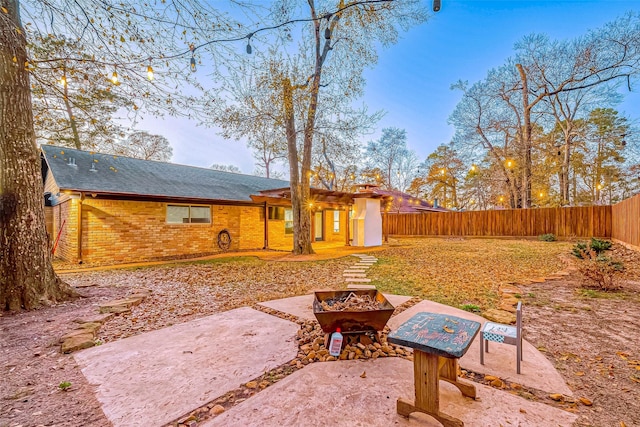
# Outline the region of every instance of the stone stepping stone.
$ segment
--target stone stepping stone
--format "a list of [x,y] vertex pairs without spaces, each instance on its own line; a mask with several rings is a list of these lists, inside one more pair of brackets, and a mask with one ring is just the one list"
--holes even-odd
[[371,279],[365,278],[345,278],[345,282],[361,282],[366,283],[371,282]]
[[117,300],[114,300],[100,305],[100,313],[124,313],[129,312],[131,307],[139,305],[145,298],[141,296],[136,296],[136,297]]
[[361,278],[365,278],[366,276],[366,274],[362,273],[351,273],[345,272],[344,274],[343,272],[343,277],[352,277],[356,278],[360,277]]
[[359,290],[374,290],[377,288],[373,285],[359,284],[348,284],[347,287],[347,289]]
[[367,272],[364,270],[345,270],[344,273],[351,273],[360,274],[364,274]]

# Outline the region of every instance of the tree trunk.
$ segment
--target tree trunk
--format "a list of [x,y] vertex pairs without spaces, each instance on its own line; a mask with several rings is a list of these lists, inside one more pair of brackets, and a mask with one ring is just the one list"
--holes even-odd
[[286,78],[283,81],[283,97],[286,135],[288,147],[289,164],[290,172],[290,186],[294,228],[293,243],[293,254],[310,254],[314,253],[311,244],[311,224],[310,211],[307,206],[310,200],[309,179],[309,168],[305,168],[303,162],[302,173],[300,173],[295,125],[295,120],[293,102],[293,89],[290,79]]
[[528,82],[526,74],[521,64],[515,64],[520,74],[522,86],[523,118],[524,122],[523,127],[523,136],[522,140],[524,153],[523,154],[524,162],[522,180],[522,208],[531,208],[531,194],[532,164],[531,152],[532,142],[531,110],[534,104],[529,104]]
[[75,117],[72,109],[71,104],[68,98],[68,86],[66,82],[66,77],[65,75],[64,93],[64,97],[63,97],[66,110],[70,124],[72,130],[75,148],[82,151],[82,146],[77,128]]
[[1,0],[0,4],[8,11],[0,22],[0,305],[3,310],[32,309],[44,303],[58,301],[71,297],[76,293],[57,277],[53,269],[45,225],[43,188],[39,154],[35,142],[29,78],[25,65],[27,59],[25,34],[20,25],[18,0]]

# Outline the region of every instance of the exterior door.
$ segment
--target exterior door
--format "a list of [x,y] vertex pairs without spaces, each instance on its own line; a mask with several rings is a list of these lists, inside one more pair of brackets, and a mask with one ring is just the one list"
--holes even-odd
[[324,216],[323,211],[318,211],[320,212],[315,212],[314,223],[314,240],[317,241],[323,241],[324,239],[324,220],[323,222]]

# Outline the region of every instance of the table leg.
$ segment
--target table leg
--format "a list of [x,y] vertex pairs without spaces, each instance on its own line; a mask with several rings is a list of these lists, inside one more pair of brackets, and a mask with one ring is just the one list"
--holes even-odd
[[440,412],[439,409],[439,381],[440,361],[438,356],[430,354],[414,349],[414,371],[415,393],[415,402],[400,398],[397,402],[397,410],[398,414],[408,417],[412,412],[421,412],[429,415],[436,419],[445,427],[463,427],[464,423],[460,420]]
[[474,399],[476,398],[476,387],[470,383],[463,382],[458,379],[458,359],[454,358],[448,358],[440,357],[441,361],[440,362],[441,367],[440,370],[440,379],[448,382],[454,385],[461,391],[462,395]]

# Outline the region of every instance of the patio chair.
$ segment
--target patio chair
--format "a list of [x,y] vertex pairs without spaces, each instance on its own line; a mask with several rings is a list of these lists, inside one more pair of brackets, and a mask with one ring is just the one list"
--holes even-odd
[[522,349],[522,302],[518,302],[516,310],[516,326],[508,325],[491,322],[486,322],[480,333],[480,363],[484,366],[484,352],[489,353],[489,341],[512,345],[516,345],[517,370],[517,374],[521,374],[521,360],[523,360]]

